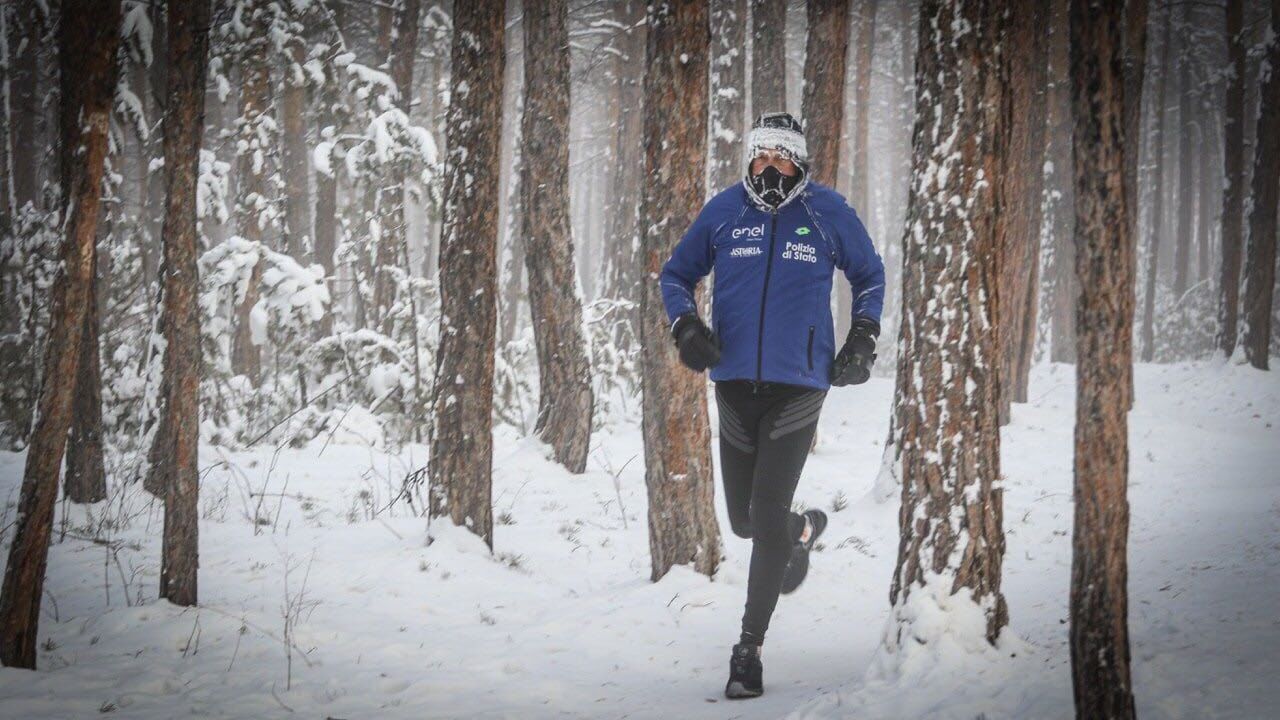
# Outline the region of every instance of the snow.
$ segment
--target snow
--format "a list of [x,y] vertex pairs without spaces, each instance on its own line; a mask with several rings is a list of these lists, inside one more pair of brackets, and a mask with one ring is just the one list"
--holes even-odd
[[[750,544],[733,536],[716,497],[726,559],[714,582],[680,566],[658,583],[650,583],[642,445],[634,397],[594,437],[587,474],[571,477],[551,461],[548,447],[501,424],[494,432],[494,554],[475,536],[440,519],[429,523],[396,498],[405,486],[417,509],[426,495],[425,480],[411,480],[429,454],[422,444],[384,450],[378,419],[358,409],[332,413],[331,428],[305,447],[238,451],[202,446],[200,608],[182,609],[155,600],[162,512],[135,486],[88,510],[61,504],[49,572],[40,632],[40,672],[0,669],[4,716],[31,718],[90,717],[107,707],[128,718],[219,717],[540,718],[544,717],[719,718],[1067,718],[1073,716],[1066,619],[1071,552],[1071,472],[1075,368],[1048,364],[1033,369],[1030,404],[1014,406],[1012,424],[1003,431],[1004,514],[1007,542],[1003,587],[1012,620],[996,649],[979,642],[984,610],[965,597],[916,589],[900,612],[911,621],[908,639],[896,646],[887,595],[897,550],[897,495],[878,502],[872,487],[894,481],[880,470],[893,387],[886,378],[831,393],[821,420],[818,444],[799,486],[797,503],[826,508],[832,520],[805,587],[779,604],[764,652],[766,695],[728,705],[720,693],[741,614]],[[1267,718],[1280,698],[1275,589],[1280,586],[1279,382],[1275,374],[1220,362],[1138,367],[1131,425],[1130,621],[1137,709],[1142,718]],[[0,452],[0,529],[12,520],[24,455]],[[121,514],[134,515],[111,548],[77,539]],[[286,669],[285,615],[291,616],[292,670]]]

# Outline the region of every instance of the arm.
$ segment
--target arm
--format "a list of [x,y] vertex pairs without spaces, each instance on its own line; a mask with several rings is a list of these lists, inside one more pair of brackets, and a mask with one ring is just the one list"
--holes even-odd
[[714,218],[716,214],[710,204],[704,207],[677,245],[668,261],[664,264],[660,278],[661,291],[669,322],[673,323],[683,315],[697,312],[694,290],[703,277],[710,273],[714,262],[713,233],[718,224]]
[[872,321],[878,334],[884,294],[884,266],[863,224],[852,208],[843,203],[836,224],[837,245],[836,254],[836,266],[846,275],[852,290],[852,321],[855,325],[860,318]]

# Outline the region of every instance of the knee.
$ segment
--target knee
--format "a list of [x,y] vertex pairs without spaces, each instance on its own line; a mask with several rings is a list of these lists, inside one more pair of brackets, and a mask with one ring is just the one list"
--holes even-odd
[[754,531],[754,538],[756,542],[772,547],[789,548],[791,544],[789,540],[787,523],[789,511],[787,507],[778,503],[753,503],[751,509],[751,527]]
[[752,529],[752,525],[749,518],[736,515],[731,513],[729,518],[732,531],[736,536],[745,539],[749,539],[753,537]]

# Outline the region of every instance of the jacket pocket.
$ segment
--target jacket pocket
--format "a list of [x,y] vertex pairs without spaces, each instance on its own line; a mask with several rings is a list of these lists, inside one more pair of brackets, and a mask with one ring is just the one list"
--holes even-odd
[[814,369],[813,354],[813,349],[815,337],[815,326],[810,325],[808,329],[807,354],[808,369],[811,373]]

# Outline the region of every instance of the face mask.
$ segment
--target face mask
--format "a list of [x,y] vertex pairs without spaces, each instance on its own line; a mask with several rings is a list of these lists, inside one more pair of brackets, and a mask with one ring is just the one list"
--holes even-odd
[[800,171],[791,176],[786,176],[774,166],[767,166],[761,173],[749,176],[749,181],[757,196],[768,205],[775,208],[780,206],[789,196],[800,181],[801,177]]

